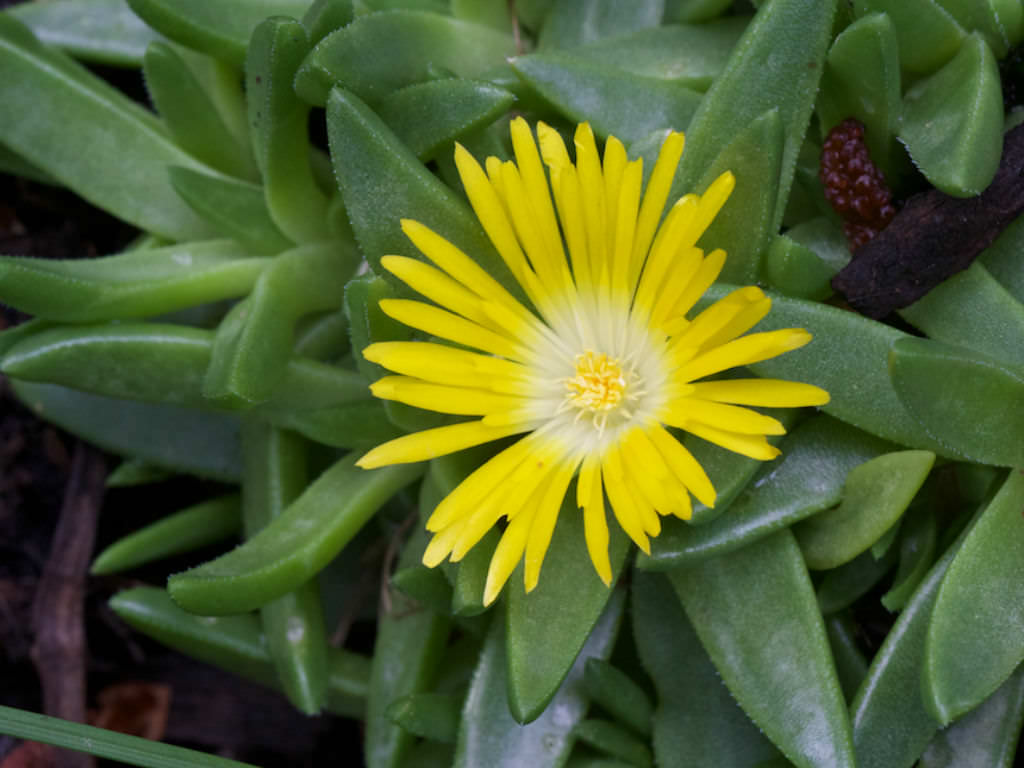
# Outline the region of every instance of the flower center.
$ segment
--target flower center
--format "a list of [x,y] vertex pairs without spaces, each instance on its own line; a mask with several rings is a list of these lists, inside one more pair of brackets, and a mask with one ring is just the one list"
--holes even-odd
[[631,413],[624,407],[626,402],[634,400],[643,393],[637,390],[638,379],[632,366],[624,367],[621,361],[603,354],[596,354],[590,349],[575,357],[575,375],[564,379],[566,389],[565,406],[577,409],[577,420],[587,413],[592,414],[594,425],[602,432],[609,415],[619,409],[622,417],[629,418]]

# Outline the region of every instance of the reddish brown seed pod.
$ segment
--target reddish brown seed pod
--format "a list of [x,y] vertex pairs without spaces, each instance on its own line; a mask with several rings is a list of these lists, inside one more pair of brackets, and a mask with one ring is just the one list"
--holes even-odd
[[826,198],[844,221],[844,232],[850,244],[851,250],[855,250],[872,238],[890,222],[895,214],[891,193],[886,185],[884,174],[872,162],[864,138],[864,126],[854,118],[848,118],[836,126],[829,132],[823,147],[819,172]]

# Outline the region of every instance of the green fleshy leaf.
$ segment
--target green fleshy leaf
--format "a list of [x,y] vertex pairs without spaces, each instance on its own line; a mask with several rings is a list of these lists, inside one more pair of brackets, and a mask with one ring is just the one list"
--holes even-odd
[[[506,588],[508,592],[507,639],[509,704],[512,715],[521,722],[532,722],[542,713],[567,675],[591,631],[604,614],[621,612],[624,600],[613,596],[615,591],[603,583],[594,570],[585,542],[582,515],[575,502],[575,494],[571,489],[563,502],[536,589],[527,594],[523,586],[523,563],[514,571]],[[613,524],[610,534],[609,552],[614,584],[621,572],[630,548],[628,538]]]
[[847,477],[841,502],[838,508],[820,513],[799,523],[794,532],[809,568],[819,570],[833,568],[849,561],[865,550],[895,524],[923,483],[935,460],[935,455],[928,451],[901,451],[876,457],[851,470]]
[[294,355],[307,357],[324,362],[336,360],[349,351],[350,341],[348,319],[343,310],[336,310],[306,317],[300,321],[295,333]]
[[451,0],[450,7],[452,16],[461,20],[492,27],[499,31],[506,31],[512,28],[512,8],[503,0]]
[[926,638],[923,686],[926,706],[944,725],[979,705],[1024,661],[1024,582],[1020,579],[1021,563],[1024,559],[1024,518],[1020,515],[1024,501],[1024,473],[1015,469],[967,535],[939,587]]
[[[999,59],[1005,57],[1011,45],[1009,38],[1008,31],[1001,22],[994,2],[975,2],[971,0],[937,0],[938,4],[942,6],[964,29],[977,31],[981,33],[988,45]],[[1004,9],[1009,4],[1003,4]]]
[[781,165],[785,147],[779,110],[773,108],[759,116],[737,133],[712,162],[695,188],[701,194],[723,173],[731,171],[736,178],[736,188],[698,243],[707,251],[717,248],[723,248],[728,255],[720,277],[722,281],[739,284],[756,283],[760,278],[762,256],[778,227],[775,217],[777,209],[777,184],[782,169]]
[[281,16],[301,17],[311,0],[219,0],[215,4],[204,0],[126,0],[132,10],[155,30],[186,47],[230,63],[240,68],[244,63],[248,44],[253,31],[259,23],[270,16]]
[[210,365],[203,384],[203,392],[206,397],[227,403],[250,404],[265,402],[271,398],[286,378],[296,325],[301,317],[313,312],[341,308],[345,284],[358,265],[358,256],[355,247],[333,242],[297,247],[277,256],[261,274],[244,304],[238,305],[221,324],[217,332]]
[[294,75],[310,48],[305,30],[299,22],[290,19],[274,18],[260,23],[254,31],[246,56],[246,90],[253,151],[263,179],[267,208],[274,222],[286,236],[298,243],[321,241],[328,236],[327,210],[328,199],[315,182],[309,156],[307,127],[309,107],[296,96],[293,87]]
[[833,292],[830,282],[836,271],[824,261],[810,248],[796,241],[788,234],[776,235],[771,241],[763,260],[763,271],[767,282],[776,290],[789,297],[821,301],[831,296]]
[[239,494],[230,494],[191,506],[135,531],[111,544],[96,556],[90,569],[91,574],[106,574],[127,570],[169,556],[186,552],[216,543],[240,533],[242,525],[240,499]]
[[940,726],[924,706],[921,689],[925,660],[925,639],[938,588],[962,540],[962,535],[932,568],[907,604],[872,661],[867,674],[850,706],[856,755],[860,766],[885,765],[894,768],[911,768]]
[[164,468],[136,459],[127,459],[122,462],[108,474],[105,483],[107,488],[132,487],[162,482],[173,477],[174,473]]
[[659,26],[664,12],[665,0],[636,0],[631,3],[619,3],[614,0],[555,0],[546,18],[540,33],[537,45],[539,50],[565,48],[571,48],[603,38],[632,32],[636,30]]
[[960,345],[998,359],[1003,363],[1024,365],[1024,350],[1019,342],[1024,335],[1024,305],[999,284],[981,263],[975,262],[965,270],[953,276],[934,288],[912,305],[899,312],[903,317],[934,340]]
[[748,718],[726,687],[696,635],[669,583],[663,576],[636,572],[633,579],[631,597],[634,636],[640,660],[655,686],[657,693],[657,704],[654,714],[652,744],[657,765],[667,768],[718,768],[723,765],[759,765],[778,753],[758,727]]
[[1019,268],[1019,254],[1024,247],[1024,217],[1019,216],[1003,230],[992,244],[979,255],[978,259],[995,279],[1019,302],[1024,302],[1024,271]]
[[744,710],[786,756],[799,768],[816,768],[822,765],[851,766],[855,764],[849,721],[814,592],[796,542],[788,531],[782,531],[726,556],[709,559],[671,571],[668,575],[697,633],[730,690]]
[[354,14],[353,0],[314,0],[302,18],[302,21],[310,40],[314,45],[326,36],[351,22]]
[[382,255],[394,254],[426,259],[401,231],[401,218],[415,219],[444,237],[468,254],[488,273],[519,298],[524,296],[507,267],[495,251],[469,207],[449,188],[439,181],[383,123],[379,117],[353,95],[335,88],[331,93],[327,107],[328,135],[339,186],[356,238],[373,270],[398,284],[380,265]]
[[[370,343],[409,340],[413,337],[412,329],[386,315],[380,308],[379,303],[382,299],[395,298],[396,292],[391,283],[370,273],[351,280],[346,286],[344,293],[345,311],[348,318],[352,345],[355,355],[357,368],[369,383],[392,373],[383,367],[364,358],[362,352]],[[453,423],[459,419],[453,416],[420,409],[397,401],[383,401],[383,408],[390,422],[403,431],[410,432],[433,428]]]
[[918,768],[1011,768],[1024,717],[1024,666],[1020,666],[1012,676],[979,706],[936,735],[921,756]]
[[513,60],[513,68],[535,91],[573,122],[590,122],[595,133],[602,137],[614,135],[628,145],[640,140],[657,130],[683,130],[688,126],[701,101],[701,93],[677,83],[615,70],[594,62],[578,59],[570,53],[556,52],[519,57]]
[[664,22],[671,22],[694,23],[707,21],[719,15],[732,4],[731,0],[666,0],[665,7]]
[[428,12],[404,10],[366,15],[323,39],[312,51],[296,74],[295,91],[312,104],[324,105],[332,86],[338,85],[369,103],[379,102],[386,95],[405,86],[431,79],[431,69],[447,70],[460,77],[472,78],[504,63],[506,57],[514,55],[515,45],[512,36],[487,27]]
[[143,70],[148,93],[171,134],[179,146],[210,167],[229,175],[252,180],[257,177],[256,167],[248,146],[239,143],[219,112],[205,88],[183,59],[168,43],[154,42],[146,51]]
[[45,3],[25,3],[14,6],[5,11],[29,27],[41,42],[58,48],[78,59],[111,66],[140,67],[149,43],[162,39],[161,36],[135,15],[124,0],[52,0]]
[[965,31],[941,5],[934,0],[854,0],[855,13],[859,17],[876,12],[884,12],[889,16],[895,29],[901,66],[908,71],[918,73],[933,72],[951,59],[957,52],[966,35]]
[[[214,618],[197,616],[186,612],[173,602],[165,590],[151,587],[138,587],[117,593],[110,601],[110,606],[120,618],[143,633],[184,654],[272,688],[280,688],[257,618],[252,614]],[[330,649],[328,653],[327,680],[327,710],[340,716],[363,717],[370,676],[370,658],[346,650]]]
[[[910,336],[889,326],[823,304],[773,295],[772,311],[757,326],[758,332],[793,327],[805,328],[815,337],[808,345],[796,351],[749,366],[757,375],[813,383],[829,392],[832,400],[821,409],[831,415],[872,434],[905,446],[930,450],[942,456],[959,457],[956,451],[931,437],[908,412],[898,397],[888,371],[888,352],[893,343]],[[705,306],[735,290],[734,286],[719,284],[711,287],[698,307]]]
[[378,110],[379,115],[395,134],[421,161],[429,161],[461,135],[490,123],[508,110],[515,100],[515,96],[510,92],[486,83],[460,79],[446,79],[411,85],[394,92],[384,98]]
[[[213,336],[209,331],[172,325],[127,323],[96,326],[65,327],[42,330],[12,346],[0,364],[13,377],[61,384],[101,395],[208,409],[216,405],[202,395],[201,381],[210,364]],[[306,359],[294,358],[287,362],[279,389],[269,401],[248,411],[251,415],[281,427],[295,430],[315,440],[340,447],[366,447],[397,435],[384,416],[383,408],[372,398],[362,377],[352,371]],[[151,452],[142,450],[138,457],[148,458]]]
[[[394,768],[400,765],[405,754],[413,744],[413,734],[393,722],[390,715],[392,704],[408,696],[427,692],[436,676],[449,632],[449,619],[426,608],[392,591],[390,606],[379,611],[367,705],[366,728],[363,751],[367,768]],[[399,568],[409,568],[420,561],[427,542],[426,532],[418,528],[405,546],[399,559]]]
[[0,143],[0,172],[22,177],[38,183],[54,186],[59,186],[59,182],[47,173],[26,160]]
[[430,568],[421,564],[416,564],[400,570],[394,573],[391,578],[391,585],[426,608],[439,613],[448,613],[451,605],[453,590],[447,578],[442,570],[435,568]]
[[1016,366],[1011,367],[969,349],[923,339],[905,338],[895,343],[889,356],[893,386],[907,409],[930,434],[961,456],[970,460],[1000,466],[1024,466],[1024,446],[1018,438],[1024,428],[1024,413],[1016,404],[1024,402],[1024,373]]
[[907,514],[901,530],[899,552],[899,566],[892,586],[881,598],[882,603],[889,611],[898,611],[904,607],[927,573],[935,558],[938,542],[937,522],[934,508],[929,505],[922,505]]
[[865,140],[873,162],[891,177],[894,169],[895,154],[898,150],[894,142],[902,109],[899,53],[896,28],[888,14],[872,13],[860,18],[837,36],[829,52],[817,108],[822,136],[849,116],[861,121],[865,128]]
[[554,698],[537,719],[523,727],[510,715],[506,689],[506,632],[502,612],[498,612],[491,624],[463,709],[456,750],[455,768],[476,768],[483,765],[493,768],[519,768],[527,764],[533,768],[553,768],[564,764],[572,747],[571,729],[585,716],[587,701],[582,680],[587,658],[608,658],[617,635],[621,610],[621,601],[618,607],[605,613],[594,629]]
[[622,760],[628,764],[640,768],[651,768],[652,764],[651,750],[644,742],[624,728],[613,722],[592,718],[580,722],[573,731],[578,741],[600,752]]
[[571,59],[597,66],[609,71],[618,70],[647,78],[671,81],[691,89],[704,92],[724,69],[729,54],[750,21],[749,16],[734,16],[698,25],[667,25],[641,29],[631,33],[621,33],[571,50]]
[[749,183],[777,185],[776,208],[771,229],[773,235],[781,221],[791,186],[797,158],[815,100],[829,42],[836,5],[835,0],[773,0],[761,8],[732,52],[725,69],[708,92],[692,121],[687,134],[687,149],[683,156],[672,189],[671,200],[694,190],[716,157],[754,120],[769,110],[777,109],[785,140],[779,175],[769,181],[758,179]]
[[[298,709],[308,715],[318,715],[326,700],[327,638],[320,592],[316,579],[311,579],[292,591],[260,607],[260,618],[273,666],[287,698]],[[305,443],[297,435],[256,422],[245,421],[242,432],[243,462],[242,495],[244,532],[247,539],[254,536],[280,514],[302,491],[308,481]]]
[[[393,700],[385,712],[391,720],[405,731],[419,737],[448,744],[454,744],[458,730],[463,697],[455,694],[447,693],[416,693]],[[403,760],[400,764],[404,767],[407,763]]]
[[356,454],[349,454],[320,475],[283,513],[243,545],[215,560],[171,577],[168,586],[172,597],[188,611],[205,615],[222,615],[253,610],[286,593],[313,577],[348,542],[387,499],[422,473],[423,465],[401,465],[366,471],[355,466]]
[[18,257],[0,257],[0,297],[6,303],[39,317],[62,322],[81,323],[149,317],[211,302],[246,295],[270,261],[250,256],[235,242],[226,240],[201,241],[154,249],[138,250],[96,259],[55,260]]
[[894,550],[891,549],[877,558],[869,549],[848,562],[827,571],[817,589],[817,598],[821,612],[825,615],[833,614],[848,607],[882,580],[892,569],[896,561]]
[[838,614],[827,618],[825,622],[826,629],[841,686],[847,701],[852,699],[867,673],[868,663],[856,642],[856,626],[846,615]]
[[600,659],[592,658],[587,661],[585,668],[584,682],[588,695],[593,702],[631,728],[635,733],[646,736],[651,735],[651,720],[653,713],[653,705],[647,694],[632,677],[611,664]]
[[939,71],[914,85],[904,97],[903,114],[899,137],[905,144],[915,164],[934,186],[953,197],[971,197],[979,194],[990,184],[998,169],[1002,152],[1003,108],[999,73],[993,54],[982,38],[976,34],[966,40],[955,57]]
[[238,482],[241,462],[237,419],[227,414],[218,414],[166,404],[152,404],[95,395],[56,385],[11,379],[11,386],[18,398],[38,416],[89,442],[115,454],[137,458],[180,472],[230,482]]
[[175,241],[211,237],[211,230],[177,197],[167,178],[166,167],[173,164],[202,170],[206,169],[171,141],[159,121],[150,113],[58,51],[42,46],[21,23],[6,13],[0,15],[0,100],[5,106],[0,113],[0,132],[7,147],[88,201],[137,226]]
[[294,243],[283,235],[271,218],[266,206],[265,193],[261,186],[238,179],[210,174],[179,167],[169,167],[168,172],[174,189],[192,209],[222,235],[233,238],[252,252],[262,254],[275,254],[293,247]]
[[666,520],[662,534],[651,541],[651,554],[638,556],[639,568],[664,570],[688,561],[726,553],[838,503],[847,474],[851,469],[891,448],[888,443],[821,414],[802,423],[779,444],[783,457],[776,463],[762,464],[758,474],[748,481],[722,514],[708,522],[694,525]]

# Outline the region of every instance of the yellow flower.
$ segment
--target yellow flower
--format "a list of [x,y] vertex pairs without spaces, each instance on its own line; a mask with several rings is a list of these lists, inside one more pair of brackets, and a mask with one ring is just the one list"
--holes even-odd
[[719,275],[726,254],[720,249],[706,255],[695,244],[730,195],[735,177],[723,173],[701,196],[686,194],[661,218],[685,139],[680,132],[666,138],[642,198],[642,160],[628,161],[622,142],[609,137],[602,161],[588,123],[577,126],[574,165],[559,134],[544,123],[537,124],[540,153],[527,122],[519,117],[510,124],[516,163],[487,158],[485,171],[463,147],[456,146],[455,161],[469,200],[486,233],[534,307],[528,309],[457,247],[416,221],[402,220],[403,232],[436,267],[411,258],[385,255],[381,265],[433,303],[397,299],[380,301],[382,311],[406,325],[460,346],[426,342],[371,343],[362,354],[398,375],[384,377],[372,385],[374,395],[430,410],[480,418],[399,437],[372,450],[357,462],[364,468],[424,460],[513,435],[526,434],[479,467],[439,504],[426,524],[433,536],[422,561],[431,568],[448,557],[457,562],[503,517],[509,521],[491,561],[485,588],[485,605],[495,600],[517,563],[525,557],[525,590],[535,588],[562,502],[574,475],[589,555],[601,580],[611,583],[605,496],[620,527],[645,553],[661,527],[659,515],[691,516],[691,495],[711,507],[716,493],[701,465],[666,427],[678,428],[742,455],[768,461],[780,453],[765,438],[785,432],[779,421],[742,406],[786,407],[825,404],[828,393],[808,384],[766,379],[697,380],[728,369],[765,360],[806,344],[812,336],[801,328],[743,335],[769,312],[770,301],[757,286],[738,289],[689,320],[685,316]]

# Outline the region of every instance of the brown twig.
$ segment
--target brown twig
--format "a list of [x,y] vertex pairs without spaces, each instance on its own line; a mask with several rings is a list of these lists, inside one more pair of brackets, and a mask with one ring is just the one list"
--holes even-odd
[[[103,457],[97,450],[79,442],[75,449],[60,516],[47,561],[32,605],[32,617],[35,639],[31,654],[42,684],[44,710],[46,714],[81,723],[86,722],[86,647],[84,625],[85,580],[92,552],[99,509],[103,498],[106,470]],[[62,752],[56,763],[61,768],[86,768],[94,763],[90,756],[78,753]]]
[[964,199],[951,197],[935,189],[913,197],[886,228],[856,252],[852,261],[832,279],[832,286],[859,312],[873,318],[884,317],[894,310],[908,306],[944,280],[969,266],[977,255],[991,244],[999,234],[1024,208],[1024,124],[1005,134],[1001,164],[995,178],[980,196]]

